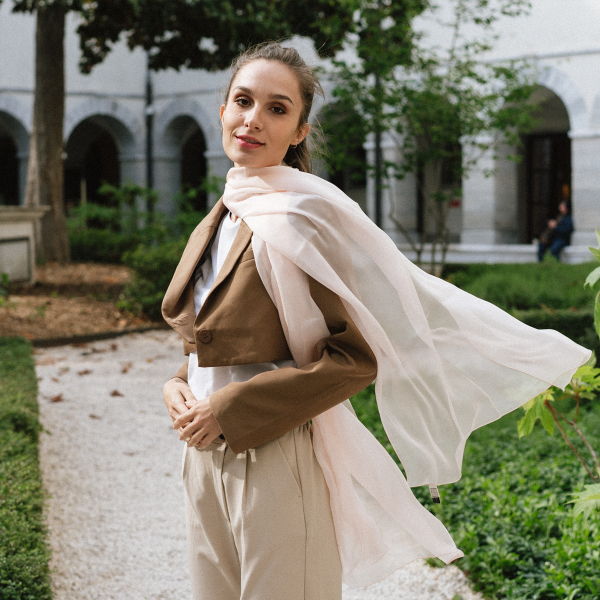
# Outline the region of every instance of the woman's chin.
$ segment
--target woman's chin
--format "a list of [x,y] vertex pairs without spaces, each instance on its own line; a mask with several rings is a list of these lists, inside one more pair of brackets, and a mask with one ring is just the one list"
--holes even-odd
[[277,161],[271,161],[249,160],[233,160],[234,167],[239,168],[264,168],[274,166],[279,166],[284,164],[283,160]]

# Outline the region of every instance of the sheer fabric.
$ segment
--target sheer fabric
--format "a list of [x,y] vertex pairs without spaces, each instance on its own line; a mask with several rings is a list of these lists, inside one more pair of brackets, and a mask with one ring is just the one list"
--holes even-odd
[[443,525],[417,502],[408,486],[451,483],[459,479],[465,442],[471,431],[501,417],[552,385],[565,386],[576,369],[588,359],[591,353],[553,330],[538,331],[519,322],[500,309],[422,271],[400,253],[390,238],[367,218],[358,205],[335,186],[315,176],[284,166],[257,169],[233,167],[228,174],[223,202],[231,212],[244,220],[253,231],[253,246],[258,272],[277,308],[292,355],[300,367],[316,359],[317,342],[329,334],[323,317],[309,294],[307,274],[337,293],[378,360],[376,395],[383,426],[406,471],[408,482],[383,448],[345,405],[339,405],[314,419],[314,449],[328,484],[345,582],[352,586],[366,586],[419,557],[438,556],[447,562],[462,556]]

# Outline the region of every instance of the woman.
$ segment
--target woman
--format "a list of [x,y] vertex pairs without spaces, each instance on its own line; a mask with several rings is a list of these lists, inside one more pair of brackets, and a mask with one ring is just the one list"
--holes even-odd
[[330,600],[341,598],[341,580],[356,586],[371,584],[418,557],[438,556],[447,562],[461,556],[443,525],[416,501],[399,469],[343,401],[376,378],[376,393],[383,424],[406,469],[409,485],[448,483],[459,479],[463,447],[469,432],[516,408],[552,384],[563,385],[590,353],[557,333],[533,331],[496,308],[422,272],[403,257],[388,238],[336,187],[310,174],[308,117],[319,81],[295,51],[271,44],[252,49],[237,59],[221,111],[224,149],[233,162],[223,197],[192,235],[163,302],[164,318],[182,335],[189,360],[164,387],[165,402],[181,439],[187,442],[183,466],[189,546],[195,599]]
[[548,223],[548,228],[541,234],[538,249],[538,261],[542,262],[547,251],[549,248],[552,255],[558,260],[560,260],[560,255],[563,249],[571,243],[571,237],[574,227],[569,204],[567,200],[562,200],[558,207],[559,214],[556,219],[551,219]]

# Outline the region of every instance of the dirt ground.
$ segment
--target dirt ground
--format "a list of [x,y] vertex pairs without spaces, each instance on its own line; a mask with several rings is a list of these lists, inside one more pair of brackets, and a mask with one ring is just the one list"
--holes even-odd
[[50,263],[36,268],[36,285],[13,287],[8,299],[2,299],[0,306],[0,336],[21,335],[31,340],[45,340],[102,333],[130,331],[158,325],[145,318],[132,315],[119,309],[116,304],[125,284],[131,280],[131,270],[121,265],[107,265],[84,263],[65,265]]

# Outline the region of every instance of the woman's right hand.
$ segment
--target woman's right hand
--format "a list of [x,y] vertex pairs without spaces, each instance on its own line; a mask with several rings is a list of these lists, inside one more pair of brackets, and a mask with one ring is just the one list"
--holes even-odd
[[197,400],[194,396],[187,382],[178,377],[174,377],[166,382],[163,388],[163,395],[166,406],[170,416],[173,422],[181,415],[187,411],[191,405],[195,404]]

